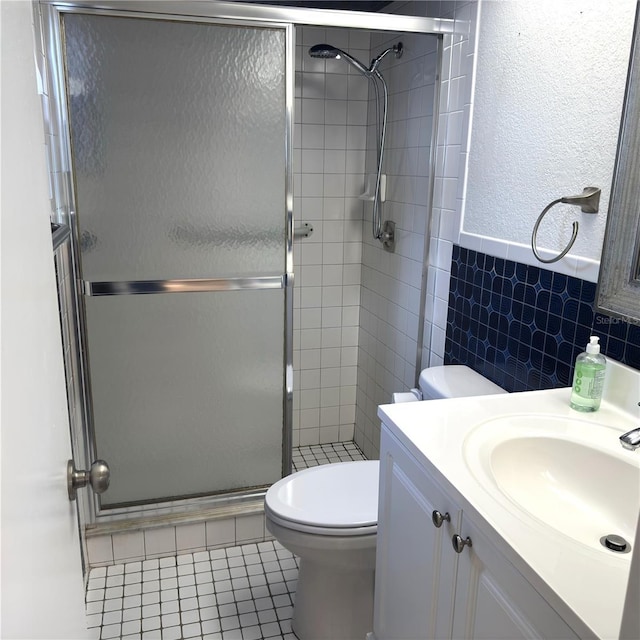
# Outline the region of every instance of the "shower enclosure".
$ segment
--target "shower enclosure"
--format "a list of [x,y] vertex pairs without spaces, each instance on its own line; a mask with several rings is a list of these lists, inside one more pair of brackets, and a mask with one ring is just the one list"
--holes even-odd
[[[246,504],[259,499],[267,486],[290,471],[292,445],[354,439],[358,413],[372,421],[369,395],[356,410],[357,378],[368,361],[372,366],[362,380],[377,376],[365,337],[371,329],[371,300],[378,295],[370,281],[381,245],[362,231],[372,227],[375,194],[365,195],[366,174],[381,173],[373,93],[357,68],[317,85],[332,61],[303,62],[299,53],[320,30],[344,48],[352,37],[358,55],[375,58],[401,39],[409,44],[403,58],[407,99],[416,82],[418,38],[452,31],[449,21],[394,15],[323,11],[232,3],[102,2],[98,5],[44,2],[60,132],[61,180],[72,179],[56,191],[60,222],[71,224],[77,289],[80,368],[72,377],[82,383],[75,407],[78,466],[103,457],[112,468],[109,492],[89,500],[86,523]],[[402,175],[387,191],[387,212],[399,215],[400,261],[409,254],[417,266],[409,276],[419,299],[410,305],[422,321],[432,176],[423,180],[419,206],[400,194],[407,179]],[[423,53],[435,61],[426,81],[435,87],[418,101],[430,111],[421,121],[424,172],[432,165],[440,39],[433,36]],[[395,166],[403,151],[398,139],[403,88],[390,67],[391,54],[378,61],[391,87],[390,162]],[[416,325],[411,342],[398,348],[407,359],[402,385],[419,365],[420,328]],[[417,241],[404,219],[403,206],[424,207]],[[294,219],[317,222],[315,234],[293,244]],[[309,115],[320,108],[327,116],[322,134]],[[333,90],[344,87],[344,98],[360,103],[353,109]]]

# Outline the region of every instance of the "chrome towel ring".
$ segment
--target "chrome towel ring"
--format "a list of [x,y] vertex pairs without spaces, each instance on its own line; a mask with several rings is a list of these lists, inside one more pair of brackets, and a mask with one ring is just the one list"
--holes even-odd
[[559,203],[563,203],[578,206],[580,206],[583,213],[597,213],[599,208],[599,204],[601,189],[597,187],[585,187],[581,195],[558,198],[545,207],[537,219],[532,232],[531,246],[535,256],[540,262],[547,263],[553,263],[558,261],[564,257],[571,249],[577,237],[579,226],[577,221],[573,221],[573,226],[572,235],[566,247],[557,255],[548,259],[541,257],[537,248],[537,234],[538,228],[543,218],[552,207]]

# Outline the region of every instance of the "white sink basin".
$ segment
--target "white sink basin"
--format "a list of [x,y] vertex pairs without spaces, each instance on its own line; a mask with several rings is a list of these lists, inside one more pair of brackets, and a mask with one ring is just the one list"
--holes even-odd
[[640,452],[625,451],[618,442],[619,430],[584,420],[535,415],[513,415],[490,420],[479,425],[470,432],[464,443],[465,461],[474,476],[486,490],[495,494],[497,490],[520,509],[547,525],[581,543],[608,553],[613,553],[601,545],[600,538],[610,534],[621,536],[631,543],[634,539],[640,501]]

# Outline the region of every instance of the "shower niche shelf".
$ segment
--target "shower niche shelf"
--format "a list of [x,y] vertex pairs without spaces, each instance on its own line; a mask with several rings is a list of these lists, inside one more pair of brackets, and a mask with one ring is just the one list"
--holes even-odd
[[[357,198],[360,200],[373,202],[375,197],[376,174],[368,174],[366,180],[365,191]],[[380,181],[380,202],[386,202],[386,188],[387,174],[381,174]]]

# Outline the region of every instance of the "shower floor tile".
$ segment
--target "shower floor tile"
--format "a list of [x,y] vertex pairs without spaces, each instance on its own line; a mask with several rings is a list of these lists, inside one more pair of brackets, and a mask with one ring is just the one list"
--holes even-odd
[[94,639],[121,638],[128,640],[181,640],[191,638],[207,640],[297,640],[291,630],[291,620],[298,570],[297,559],[275,541],[259,543],[92,569],[90,573],[86,600],[87,622]]
[[294,447],[292,453],[292,460],[293,470],[296,471],[311,467],[329,463],[350,461],[365,460],[367,459],[357,445],[353,442],[340,442],[336,443],[298,447]]

